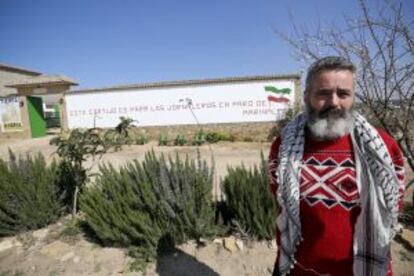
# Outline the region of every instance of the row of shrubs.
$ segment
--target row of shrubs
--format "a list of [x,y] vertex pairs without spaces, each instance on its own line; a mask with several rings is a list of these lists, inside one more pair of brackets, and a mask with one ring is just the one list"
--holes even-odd
[[[191,137],[189,137],[182,133],[176,135],[172,137],[166,132],[161,132],[158,137],[158,144],[161,146],[169,146],[202,145],[206,143],[216,143],[220,141],[227,141],[234,142],[236,139],[234,135],[228,133],[211,131],[206,132],[202,130],[200,130]],[[110,138],[108,141],[114,141],[125,144],[132,144],[143,145],[149,142],[149,136],[146,132],[141,132],[136,134],[131,134],[128,139],[122,139],[118,141],[115,139]],[[253,141],[253,139],[246,139],[245,137],[244,141]]]
[[[111,148],[116,151],[121,149],[123,145],[130,145],[134,144],[139,145],[143,145],[149,142],[149,137],[148,133],[138,130],[134,124],[134,120],[127,117],[120,117],[120,122],[114,128],[106,129],[96,128],[90,129],[102,143],[107,148]],[[169,132],[161,132],[158,138],[158,144],[161,146],[175,145],[173,146],[196,145],[201,145],[205,143],[216,143],[219,141],[228,141],[233,142],[237,140],[245,142],[251,142],[255,140],[251,137],[237,137],[232,134],[227,132],[211,131],[204,131],[201,129],[192,136],[189,137],[182,133],[178,134],[174,137],[170,137]],[[286,118],[278,122],[270,129],[267,140],[271,141],[280,134],[281,129],[298,111],[289,110],[286,114]]]
[[[175,136],[171,136],[168,132],[161,132],[158,137],[158,145],[163,146],[171,146],[202,145],[206,143],[212,144],[221,141],[226,141],[233,142],[239,140],[232,134],[224,132],[208,131],[203,131],[201,130],[197,132],[192,136],[189,136],[183,133],[180,133]],[[128,137],[119,135],[116,133],[107,130],[105,137],[105,141],[109,144],[118,144],[119,148],[123,145],[144,145],[148,143],[150,139],[148,133],[144,132],[139,132],[137,133],[131,132]],[[239,141],[248,142],[252,142],[254,138],[248,137],[244,137]]]
[[[101,129],[94,129],[92,130],[103,143],[106,147],[110,147],[118,151],[123,145],[133,144],[142,145],[148,143],[149,137],[147,133],[143,132],[137,132],[132,130],[135,128],[133,119],[125,117],[120,117],[120,122],[113,128],[105,130]],[[205,132],[201,129],[195,133],[193,137],[189,138],[185,134],[181,133],[174,137],[169,137],[168,132],[161,132],[158,139],[159,146],[175,145],[173,146],[196,145],[201,145],[207,142],[210,143],[216,143],[219,141],[228,141],[235,142],[235,136],[229,133],[210,131]],[[245,139],[245,141],[251,141],[254,139]]]
[[[197,145],[201,145],[207,143],[216,143],[220,141],[228,141],[233,142],[237,139],[235,136],[229,133],[222,132],[208,131],[207,132],[200,130],[190,137],[182,133],[176,135],[171,137],[168,132],[161,132],[158,137],[158,144],[161,146],[174,146]],[[143,145],[149,143],[149,135],[145,132],[135,133],[131,131],[128,135],[121,135],[114,131],[110,130],[103,133],[105,143],[112,145],[118,145],[119,149],[123,145],[132,145],[130,144]],[[243,141],[248,142],[254,141],[250,138],[244,138]]]
[[[107,148],[111,148],[116,151],[122,148],[123,145],[130,145],[134,144],[139,145],[143,145],[149,142],[149,136],[146,132],[138,130],[134,124],[134,120],[126,117],[120,117],[120,122],[114,128],[106,129],[95,128],[91,129]],[[255,139],[251,137],[237,137],[230,133],[217,131],[205,131],[202,128],[191,137],[179,132],[176,136],[170,137],[169,132],[161,132],[158,137],[158,144],[161,146],[177,146],[194,145],[198,146],[207,143],[216,143],[220,141],[228,141],[233,142],[237,140],[247,142],[251,142]],[[278,136],[281,126],[286,122],[282,121],[276,125],[271,129],[267,138],[271,142],[275,136]]]
[[208,132],[204,132],[203,130],[200,130],[190,139],[183,134],[179,134],[173,139],[170,138],[167,133],[163,132],[159,136],[158,142],[160,146],[175,145],[173,146],[195,145],[199,146],[205,143],[216,143],[220,141],[228,141],[235,142],[235,137],[231,134],[220,132],[216,132],[212,131]]
[[[131,255],[135,257],[137,268],[143,269],[147,263],[153,261],[160,252],[167,252],[175,245],[193,239],[207,238],[227,233],[237,225],[238,229],[260,239],[273,239],[275,231],[276,206],[270,194],[265,160],[262,155],[262,165],[249,169],[242,167],[230,168],[222,183],[222,188],[226,201],[219,204],[212,201],[212,193],[214,166],[210,167],[199,155],[194,159],[157,155],[152,151],[146,154],[142,163],[136,160],[116,169],[110,164],[101,165],[93,184],[83,188],[80,192],[80,211],[83,215],[85,229],[104,245],[128,248]],[[75,174],[64,160],[47,165],[42,155],[21,157],[17,158],[11,153],[10,162],[0,161],[0,236],[6,236],[42,227],[55,221],[71,209],[71,196],[76,184]]]

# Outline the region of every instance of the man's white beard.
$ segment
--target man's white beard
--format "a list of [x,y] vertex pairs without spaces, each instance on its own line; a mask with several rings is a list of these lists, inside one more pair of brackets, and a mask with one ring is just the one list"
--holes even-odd
[[352,129],[354,124],[353,109],[348,110],[336,109],[332,109],[323,111],[318,113],[307,105],[306,110],[308,117],[307,125],[313,137],[319,140],[332,140],[343,136],[349,133]]

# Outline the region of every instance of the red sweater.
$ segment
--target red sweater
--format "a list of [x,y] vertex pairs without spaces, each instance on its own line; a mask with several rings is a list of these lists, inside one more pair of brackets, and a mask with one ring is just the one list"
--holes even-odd
[[[310,271],[338,276],[353,275],[353,237],[355,224],[360,211],[360,200],[356,182],[355,162],[350,134],[338,139],[330,141],[315,141],[306,135],[300,182],[300,214],[303,240],[298,246],[295,258],[298,262],[291,271],[291,275],[318,275]],[[397,143],[387,134],[383,131],[378,131],[387,146],[396,169],[401,185],[401,193],[400,208],[402,207],[403,183],[404,178],[403,169],[403,158]],[[269,160],[271,165],[277,166],[277,159],[280,143],[279,137],[272,143]],[[277,185],[274,173],[271,173],[271,189],[274,195],[277,189]],[[388,275],[392,275],[390,264]],[[279,232],[276,238],[279,242]]]

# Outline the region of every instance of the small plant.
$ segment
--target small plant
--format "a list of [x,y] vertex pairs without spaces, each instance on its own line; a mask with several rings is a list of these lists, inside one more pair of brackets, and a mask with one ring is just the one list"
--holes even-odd
[[199,130],[194,136],[192,143],[194,145],[200,146],[201,145],[205,143],[206,141],[206,136],[204,132],[202,131],[204,130]]
[[233,134],[227,133],[219,133],[220,135],[220,140],[223,141],[228,141],[233,142],[237,139],[236,138]]
[[64,225],[63,229],[60,233],[60,234],[64,241],[65,240],[72,241],[77,240],[82,231],[81,228],[82,221],[81,221],[77,218],[72,218],[64,223]]
[[206,135],[206,141],[210,143],[218,143],[216,142],[220,141],[220,137],[221,138],[219,133],[217,132],[208,132]]
[[134,126],[133,124],[134,120],[131,118],[121,116],[119,119],[121,120],[115,128],[115,132],[122,136],[127,138],[129,137],[130,129]]
[[186,145],[188,141],[187,140],[184,134],[178,134],[175,139],[174,141],[174,145],[177,146],[182,146]]
[[164,132],[161,132],[159,136],[159,141],[158,141],[159,146],[166,146],[170,143],[169,142],[168,134]]
[[247,169],[243,166],[232,168],[228,168],[228,173],[223,182],[223,187],[227,206],[235,221],[235,225],[254,236],[260,239],[273,239],[275,234],[275,219],[277,214],[276,203],[270,192],[269,183],[269,179],[267,171],[267,163],[261,153],[261,165],[259,168],[255,165],[253,169]]
[[224,132],[208,132],[206,135],[206,141],[210,143],[215,143],[219,141],[229,141],[233,142],[235,141],[235,137],[232,134]]
[[148,135],[149,134],[141,132],[143,133],[139,133],[136,138],[135,141],[137,145],[143,145],[148,143]]
[[103,140],[105,145],[109,148],[113,148],[115,152],[116,151],[121,150],[123,145],[131,144],[133,141],[130,134],[131,130],[134,126],[133,124],[134,120],[133,119],[121,116],[120,121],[116,127],[112,129],[107,130],[103,136]]

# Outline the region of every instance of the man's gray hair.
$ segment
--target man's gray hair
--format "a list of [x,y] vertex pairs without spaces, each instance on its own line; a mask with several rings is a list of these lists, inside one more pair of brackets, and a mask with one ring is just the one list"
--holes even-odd
[[306,91],[311,87],[311,83],[314,77],[320,72],[324,70],[347,70],[353,73],[357,72],[356,71],[356,68],[354,64],[350,61],[349,60],[339,56],[327,56],[316,61],[310,66],[307,73],[306,82]]

